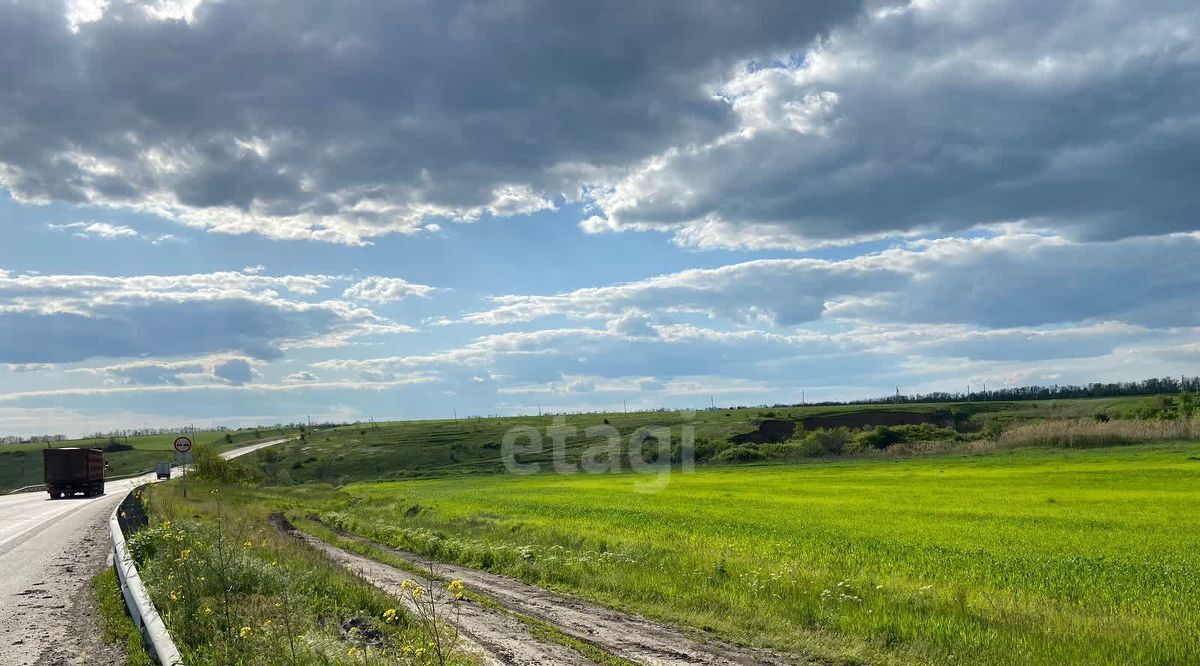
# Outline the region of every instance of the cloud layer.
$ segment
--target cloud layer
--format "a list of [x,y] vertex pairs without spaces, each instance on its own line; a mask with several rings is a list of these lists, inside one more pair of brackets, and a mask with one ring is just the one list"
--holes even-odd
[[432,218],[473,219],[483,215],[515,215],[553,207],[559,192],[575,193],[584,175],[624,166],[652,151],[729,129],[733,114],[704,87],[733,62],[764,52],[801,45],[858,10],[854,3],[830,0],[802,4],[772,0],[741,8],[718,2],[658,2],[650,12],[639,2],[599,5],[533,0],[458,3],[412,0],[399,3],[231,0],[199,3],[185,20],[166,18],[151,5],[112,3],[69,14],[61,3],[3,3],[0,12],[0,85],[11,92],[0,103],[0,183],[22,199],[87,202],[147,209],[198,227],[226,232],[356,243],[385,232],[415,233]]
[[[268,276],[243,272],[224,272],[174,276],[18,275],[0,271],[0,362],[18,364],[43,363],[72,363],[99,357],[114,358],[191,356],[216,352],[233,352],[263,359],[278,358],[282,346],[325,339],[343,340],[352,335],[412,330],[384,319],[365,308],[342,300],[317,298],[320,292],[343,279],[324,275]],[[231,360],[213,374],[233,384],[248,381],[247,368]],[[169,382],[171,375],[156,375],[162,368],[139,368],[130,380],[157,378]]]

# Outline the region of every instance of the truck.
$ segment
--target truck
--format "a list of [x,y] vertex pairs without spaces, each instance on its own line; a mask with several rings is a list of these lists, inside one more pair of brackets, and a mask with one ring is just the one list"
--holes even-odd
[[156,463],[156,478],[160,480],[165,479],[171,479],[171,467],[170,463],[164,462]]
[[48,448],[43,450],[44,466],[44,478],[47,491],[53,500],[82,493],[85,497],[104,495],[105,475],[106,468],[103,450],[96,448],[65,448]]

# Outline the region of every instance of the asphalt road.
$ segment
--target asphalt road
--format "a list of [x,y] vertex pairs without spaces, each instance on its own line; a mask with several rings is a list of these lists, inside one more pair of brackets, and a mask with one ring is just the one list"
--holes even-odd
[[[107,532],[107,519],[129,490],[137,486],[155,480],[154,474],[106,483],[105,497],[50,500],[45,491],[0,496],[0,664],[11,666],[111,663],[112,657],[95,638],[95,626],[78,626],[90,620],[92,610],[88,596],[90,579],[104,564],[111,546]],[[280,439],[223,452],[222,457],[233,458],[288,440]]]

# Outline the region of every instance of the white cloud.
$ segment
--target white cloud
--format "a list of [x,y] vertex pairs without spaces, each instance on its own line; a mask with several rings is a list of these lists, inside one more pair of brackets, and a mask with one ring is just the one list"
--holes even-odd
[[231,384],[205,384],[98,387],[78,387],[42,390],[18,391],[0,394],[0,402],[15,402],[36,399],[87,396],[105,396],[167,394],[186,394],[212,392],[266,395],[285,392],[343,390],[356,391],[382,390],[391,388],[429,383],[437,380],[437,376],[415,373],[404,376],[396,376],[384,381],[337,381],[271,384],[263,383],[245,385]]
[[796,259],[755,260],[711,269],[694,269],[613,286],[586,288],[553,295],[509,295],[492,298],[496,307],[462,316],[462,322],[495,325],[525,322],[552,316],[620,321],[652,314],[696,313],[749,325],[763,322],[792,326],[829,318],[898,323],[958,323],[989,328],[1004,328],[1116,320],[1150,327],[1200,325],[1200,276],[1187,268],[1200,250],[1200,234],[1183,234],[1105,242],[1082,242],[1056,237],[1019,233],[983,238],[943,238],[840,260]]
[[320,275],[268,276],[238,271],[183,275],[147,275],[120,277],[93,275],[40,275],[0,272],[0,363],[69,363],[97,357],[181,356],[231,351],[254,358],[274,358],[287,346],[332,344],[358,336],[410,331],[408,327],[375,315],[370,309],[345,301],[317,297],[343,278]]
[[426,298],[436,290],[436,288],[420,284],[415,284],[399,278],[372,276],[354,284],[344,291],[344,297],[348,299],[384,303],[399,301],[412,296]]
[[320,379],[314,373],[307,371],[299,371],[301,372],[292,373],[284,377],[284,383],[315,382]]
[[131,227],[120,225],[114,225],[103,222],[76,222],[63,224],[52,224],[48,225],[51,229],[72,231],[74,235],[83,238],[98,238],[102,239],[127,238],[139,238],[139,232]]

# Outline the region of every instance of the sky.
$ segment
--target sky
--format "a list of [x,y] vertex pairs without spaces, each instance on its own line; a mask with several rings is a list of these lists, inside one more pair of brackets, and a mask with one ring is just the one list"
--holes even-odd
[[1182,2],[916,0],[905,2],[668,0],[573,3],[556,0],[400,0],[392,2],[281,0],[0,0],[0,434],[87,433],[117,428],[374,419],[787,403],[1031,384],[1062,384],[1200,374],[1200,5]]

